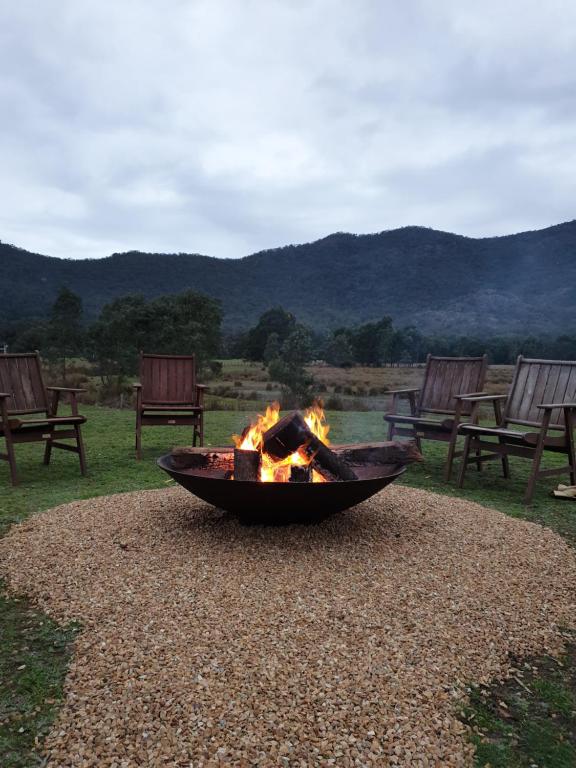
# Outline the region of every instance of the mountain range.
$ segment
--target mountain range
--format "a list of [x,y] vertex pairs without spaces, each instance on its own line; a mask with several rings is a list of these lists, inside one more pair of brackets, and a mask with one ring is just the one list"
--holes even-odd
[[251,326],[265,309],[280,305],[294,313],[298,320],[320,330],[370,321],[389,314],[397,326],[416,325],[423,333],[456,334],[576,333],[576,220],[543,229],[500,237],[473,238],[422,227],[407,227],[366,235],[336,233],[311,243],[271,249],[238,259],[221,259],[195,254],[168,254],[131,251],[93,260],[60,259],[34,253],[0,242],[0,322],[46,315],[60,287],[67,286],[82,297],[87,317],[95,317],[103,305],[117,297],[136,292],[150,298],[191,289],[213,296],[222,302],[225,329],[238,331]]

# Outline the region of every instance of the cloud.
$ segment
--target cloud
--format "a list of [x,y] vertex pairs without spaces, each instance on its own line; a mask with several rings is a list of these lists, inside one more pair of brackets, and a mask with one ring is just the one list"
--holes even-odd
[[357,0],[161,0],[137,1],[0,0],[0,239],[37,251],[72,258],[103,256],[120,250],[185,251],[232,257],[291,242],[308,241],[335,231],[371,232],[413,223],[478,236],[532,229],[574,218],[576,147],[576,6],[555,0],[545,5],[525,0],[502,4],[489,0],[479,5],[446,0]]

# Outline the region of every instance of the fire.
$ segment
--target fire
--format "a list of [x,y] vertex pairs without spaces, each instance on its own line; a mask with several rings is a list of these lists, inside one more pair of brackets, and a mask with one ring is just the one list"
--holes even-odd
[[[242,435],[233,435],[233,440],[237,448],[244,450],[255,450],[261,452],[260,482],[288,482],[290,477],[290,468],[295,465],[304,466],[308,465],[312,459],[302,451],[297,451],[284,459],[278,460],[263,451],[263,434],[280,419],[280,404],[275,402],[267,407],[264,415],[258,414],[257,420],[246,429]],[[328,435],[330,428],[325,419],[324,411],[320,402],[315,402],[304,414],[305,422],[314,435],[327,445],[329,445]],[[315,470],[312,470],[312,482],[325,482],[324,478]]]

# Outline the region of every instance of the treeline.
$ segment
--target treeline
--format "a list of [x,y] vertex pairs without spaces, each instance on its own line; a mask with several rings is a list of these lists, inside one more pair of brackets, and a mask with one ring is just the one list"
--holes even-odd
[[80,357],[94,363],[102,377],[136,374],[139,350],[179,354],[196,353],[200,365],[207,365],[215,358],[241,358],[265,363],[272,379],[282,384],[287,379],[298,389],[306,386],[304,366],[313,361],[322,361],[338,367],[395,365],[424,363],[427,353],[452,356],[474,356],[487,353],[492,364],[513,364],[518,355],[555,359],[576,359],[576,332],[556,336],[492,336],[487,338],[465,335],[437,336],[423,335],[416,327],[395,328],[390,317],[386,316],[377,321],[353,326],[343,326],[328,333],[320,333],[298,321],[294,315],[279,306],[264,312],[257,323],[245,333],[221,335],[222,312],[219,301],[191,291],[147,300],[143,296],[129,295],[105,304],[95,322],[85,322],[81,297],[62,287],[46,319],[26,320],[0,327],[0,350],[4,344],[13,352],[39,349],[46,360],[60,365],[65,376],[67,361]]
[[239,357],[268,364],[275,358],[286,359],[293,357],[293,346],[298,346],[299,359],[308,358],[304,361],[321,360],[338,367],[350,367],[356,365],[377,366],[424,363],[428,354],[452,356],[476,356],[487,353],[491,364],[513,364],[520,353],[527,357],[576,360],[576,333],[550,337],[493,336],[486,338],[465,335],[441,336],[427,336],[420,333],[416,327],[394,328],[391,317],[385,316],[378,321],[354,326],[344,326],[326,334],[320,334],[298,322],[294,316],[279,306],[264,313],[255,326],[245,333],[228,336],[224,341],[223,355],[227,357]]
[[206,364],[221,351],[221,308],[216,300],[190,291],[176,295],[164,296],[151,300],[131,295],[117,299],[104,306],[95,322],[85,323],[81,298],[67,288],[61,288],[47,319],[23,321],[0,328],[0,344],[6,345],[11,352],[40,350],[44,359],[60,367],[65,380],[70,359],[83,358],[95,364],[97,372],[104,381],[136,374],[139,350],[178,354],[195,353],[200,365]]

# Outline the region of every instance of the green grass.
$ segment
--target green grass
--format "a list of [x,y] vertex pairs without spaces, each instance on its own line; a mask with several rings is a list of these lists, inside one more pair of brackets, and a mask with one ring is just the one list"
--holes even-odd
[[[0,534],[13,524],[36,512],[73,500],[114,493],[166,486],[168,479],[156,466],[154,459],[174,446],[190,443],[190,429],[160,427],[144,429],[144,458],[140,463],[134,460],[134,412],[84,406],[83,411],[89,417],[84,432],[88,457],[89,477],[80,477],[76,455],[54,450],[51,467],[43,466],[41,444],[16,446],[21,485],[17,488],[10,487],[7,463],[0,462]],[[62,628],[32,610],[24,599],[0,598],[0,764],[3,768],[39,765],[33,751],[35,736],[45,733],[60,698],[74,627]],[[487,465],[481,474],[470,468],[463,491],[441,480],[446,445],[424,443],[425,462],[409,468],[402,481],[409,485],[473,500],[515,516],[548,525],[576,545],[576,503],[555,499],[549,493],[557,482],[566,482],[562,475],[539,484],[532,507],[524,508],[522,500],[530,462],[512,459],[513,480],[500,479],[497,463]],[[533,761],[538,765],[564,766],[576,764],[562,762],[572,741],[559,739],[555,729],[558,719],[549,715],[541,722],[530,713],[518,727],[525,736],[497,740],[493,752],[501,751],[504,756],[499,764],[493,754],[489,765],[524,766],[523,762],[513,762],[521,744],[528,743],[534,755],[557,748],[556,763]],[[384,439],[385,431],[381,413],[332,412],[328,414],[332,442],[376,441]],[[543,673],[541,685],[534,685],[533,700],[557,709],[565,720],[571,718],[566,713],[572,702],[576,661],[572,660],[561,668],[561,681]],[[255,412],[217,411],[206,414],[206,442],[211,445],[229,444],[232,432],[240,432]],[[477,736],[479,744],[479,765],[486,765],[485,746]]]
[[559,662],[548,657],[517,662],[515,675],[505,683],[493,685],[490,689],[473,689],[463,718],[474,729],[473,740],[476,746],[476,762],[478,766],[488,766],[494,768],[573,768],[576,764],[576,642],[568,643],[568,651]]
[[0,755],[2,768],[13,768],[37,763],[29,751],[35,739],[45,735],[56,715],[55,703],[61,698],[63,677],[70,656],[76,627],[72,625],[61,627],[46,617],[31,609],[26,599],[9,599],[0,593],[0,629],[2,641],[0,647]]

